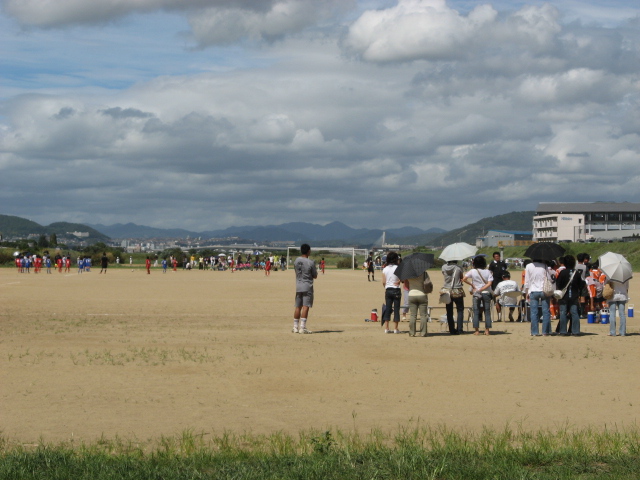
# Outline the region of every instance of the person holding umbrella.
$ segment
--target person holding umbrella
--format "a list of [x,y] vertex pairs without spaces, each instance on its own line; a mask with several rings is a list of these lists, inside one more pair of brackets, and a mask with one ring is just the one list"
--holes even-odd
[[549,275],[546,263],[542,259],[536,258],[525,268],[525,280],[524,289],[530,305],[531,336],[541,336],[539,332],[539,308],[542,308],[543,325],[542,332],[542,336],[547,336],[551,333],[550,310],[550,302],[544,291],[544,284],[547,277]]
[[554,281],[549,275],[548,268],[545,261],[550,261],[564,255],[565,249],[558,244],[551,242],[539,242],[531,245],[526,250],[525,255],[533,260],[525,269],[525,276],[524,289],[527,293],[527,299],[530,304],[531,336],[540,336],[539,331],[539,308],[542,307],[543,327],[542,336],[547,336],[551,334],[550,303],[549,298],[544,291],[545,280]]
[[[420,327],[419,336],[423,337],[427,337],[428,305],[428,295],[432,290],[432,284],[430,281],[427,269],[433,266],[433,254],[414,253],[407,256],[400,264],[395,271],[395,275],[402,281],[405,288],[408,292],[408,300],[410,336],[416,337],[416,325],[418,310],[420,313]],[[427,284],[431,285],[431,290],[425,286]]]
[[[464,299],[464,291],[462,283],[463,275],[463,269],[458,265],[458,261],[462,261],[476,254],[478,248],[472,245],[462,242],[449,245],[442,250],[439,258],[447,263],[442,267],[442,272],[444,279],[444,288],[450,291],[451,302],[445,305],[449,330],[452,335],[463,333]],[[457,316],[457,327],[453,322],[453,305],[456,304]]]
[[632,265],[621,255],[610,252],[608,252],[599,257],[600,268],[613,288],[613,297],[608,302],[610,310],[610,323],[609,336],[616,336],[616,311],[619,313],[620,319],[618,331],[618,336],[626,336],[626,304],[628,300],[628,287],[629,281],[632,277]]

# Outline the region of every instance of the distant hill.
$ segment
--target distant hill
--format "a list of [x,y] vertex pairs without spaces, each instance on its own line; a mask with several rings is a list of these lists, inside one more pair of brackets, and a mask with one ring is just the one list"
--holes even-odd
[[[302,222],[291,222],[278,225],[254,226],[234,226],[221,230],[197,232],[178,229],[164,229],[144,226],[131,223],[110,225],[92,225],[95,229],[113,238],[183,238],[187,237],[220,238],[238,237],[244,241],[251,242],[290,241],[297,243],[304,242],[321,242],[326,246],[338,246],[346,244],[371,245],[382,237],[383,231],[379,229],[353,228],[339,222],[335,221],[325,225]],[[388,243],[399,243],[403,238],[413,235],[434,235],[443,234],[445,230],[435,228],[426,231],[415,227],[406,226],[399,228],[386,230],[386,239]]]
[[151,227],[130,223],[124,224],[118,223],[113,225],[108,226],[100,224],[90,225],[94,229],[112,238],[176,238],[197,237],[202,234],[182,229],[167,229]]
[[37,223],[20,217],[7,215],[0,215],[0,233],[5,237],[19,236],[25,238],[31,234],[45,234],[45,228]]
[[204,239],[237,237],[244,242],[269,242],[273,241],[312,242],[327,247],[349,245],[368,247],[379,241],[385,232],[388,244],[443,245],[463,241],[474,244],[477,237],[491,229],[504,230],[531,231],[534,211],[524,211],[484,218],[474,223],[448,232],[437,227],[426,230],[409,226],[387,230],[377,229],[353,228],[337,221],[324,225],[302,222],[290,222],[279,225],[230,227],[222,230],[196,232],[183,229],[157,228],[134,224],[90,225],[62,222],[57,222],[45,227],[24,218],[0,214],[0,232],[6,237],[16,236],[25,237],[30,234],[63,234],[74,231],[89,232],[91,241],[104,241],[110,238],[193,238],[200,237]]
[[30,235],[49,235],[54,233],[58,236],[64,236],[68,232],[89,232],[88,241],[104,241],[109,240],[108,236],[88,226],[83,224],[63,222],[56,222],[47,226],[43,226],[35,222],[20,217],[7,215],[0,215],[0,232],[5,238],[10,237],[26,238]]
[[435,240],[445,233],[447,231],[442,229],[437,228],[433,228],[425,232],[420,234],[407,236],[397,239],[393,239],[389,240],[389,236],[387,234],[387,243],[395,243],[407,245],[436,245]]
[[476,238],[485,234],[490,230],[523,231],[532,231],[534,211],[524,211],[522,212],[513,212],[496,216],[483,218],[479,221],[445,233],[432,239],[431,245],[446,245],[462,241],[475,245]]
[[54,233],[57,235],[63,235],[68,232],[89,232],[89,239],[99,241],[104,241],[109,240],[109,236],[106,235],[85,224],[62,222],[56,222],[44,227],[47,235]]

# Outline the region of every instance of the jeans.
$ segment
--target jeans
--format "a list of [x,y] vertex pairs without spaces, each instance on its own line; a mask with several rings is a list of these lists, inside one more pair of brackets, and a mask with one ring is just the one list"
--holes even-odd
[[[464,313],[464,297],[459,297],[457,298],[451,298],[451,302],[445,305],[447,317],[448,326],[451,334],[452,333],[457,330],[458,334],[463,332]],[[453,309],[455,303],[457,314],[457,328],[455,325],[453,319]]]
[[551,334],[550,309],[550,305],[549,298],[541,291],[538,291],[529,293],[530,303],[531,335],[535,336],[539,335],[539,307],[541,306],[542,310],[543,322],[542,332],[545,336]]
[[418,295],[408,296],[409,307],[409,329],[411,337],[416,335],[416,325],[418,310],[420,314],[420,329],[419,336],[427,336],[427,319],[428,298],[426,294]]
[[483,300],[484,306],[484,314],[485,328],[491,328],[492,324],[491,315],[491,295],[487,293],[488,294],[482,294],[483,297],[473,296],[473,310],[474,314],[473,321],[473,325],[474,329],[478,329],[480,320],[480,304]]
[[385,291],[385,301],[386,307],[383,314],[382,318],[382,322],[390,322],[391,313],[393,310],[394,316],[394,322],[400,322],[400,305],[401,295],[400,288],[387,288]]
[[580,317],[578,311],[578,306],[579,300],[575,299],[574,301],[567,301],[567,303],[560,303],[560,310],[559,333],[562,334],[567,334],[567,311],[571,316],[571,334],[576,335],[580,333]]
[[626,301],[609,301],[610,315],[610,325],[609,334],[613,336],[616,334],[616,310],[618,310],[620,318],[619,331],[620,336],[626,336]]

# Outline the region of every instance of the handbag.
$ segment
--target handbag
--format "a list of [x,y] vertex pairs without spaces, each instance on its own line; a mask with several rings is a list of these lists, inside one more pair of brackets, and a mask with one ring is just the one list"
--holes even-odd
[[423,277],[423,290],[425,294],[429,294],[433,292],[433,284],[427,272],[424,272]]
[[442,304],[447,304],[451,303],[451,294],[449,290],[450,289],[443,288],[440,290],[439,303]]
[[613,297],[615,293],[612,285],[611,282],[607,282],[604,286],[603,289],[603,293],[602,295],[605,300],[611,300]]
[[466,296],[465,292],[463,288],[452,288],[450,292],[450,297],[453,298],[463,298]]
[[565,287],[561,290],[554,290],[553,295],[554,298],[558,300],[562,299],[566,293],[566,292],[572,281],[576,272],[575,269],[571,276],[569,281]]
[[545,279],[543,285],[543,293],[548,297],[554,296],[555,288],[554,282],[552,282],[548,272],[545,269]]

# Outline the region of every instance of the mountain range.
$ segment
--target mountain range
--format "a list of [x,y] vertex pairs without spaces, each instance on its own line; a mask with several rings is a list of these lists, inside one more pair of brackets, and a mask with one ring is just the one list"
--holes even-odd
[[84,232],[89,233],[89,237],[83,240],[95,242],[109,240],[108,236],[84,224],[64,222],[54,222],[47,226],[43,226],[33,221],[16,216],[6,215],[0,215],[0,234],[4,238],[12,237],[25,238],[31,235],[47,235],[55,234],[58,236],[65,236],[69,232]]
[[337,221],[324,225],[301,222],[292,222],[279,225],[231,227],[221,230],[197,232],[180,229],[162,229],[133,224],[91,225],[91,227],[113,238],[137,238],[141,239],[162,238],[183,238],[187,237],[208,239],[212,238],[219,239],[237,238],[248,241],[257,242],[289,241],[296,242],[315,242],[372,244],[381,238],[385,231],[387,243],[396,242],[408,236],[437,236],[447,231],[436,227],[425,231],[415,227],[403,227],[384,231],[380,229],[355,229]]
[[291,222],[278,225],[256,226],[235,226],[220,230],[196,232],[183,229],[167,229],[138,225],[133,223],[108,225],[97,224],[93,225],[59,222],[44,226],[23,218],[7,215],[0,215],[0,233],[5,237],[26,237],[33,234],[63,234],[74,231],[89,232],[89,241],[96,242],[110,239],[172,239],[181,238],[224,239],[235,238],[240,243],[257,243],[281,241],[322,243],[326,247],[349,245],[370,246],[381,241],[382,234],[386,234],[386,242],[390,244],[417,245],[445,245],[461,241],[475,244],[475,239],[490,230],[531,231],[534,211],[524,211],[483,218],[474,223],[449,231],[437,227],[426,230],[409,226],[385,230],[379,229],[353,228],[337,221],[324,225],[302,222]]
[[391,244],[395,243],[407,245],[445,245],[461,241],[474,244],[477,237],[481,236],[489,230],[531,231],[534,211],[521,211],[483,218],[474,223],[449,231],[436,227],[425,230],[414,227],[405,227],[385,230],[379,229],[353,228],[337,221],[324,225],[301,222],[291,222],[278,225],[256,226],[235,226],[220,230],[197,232],[178,229],[161,229],[133,224],[92,225],[93,228],[113,238],[137,238],[141,239],[160,238],[192,238],[215,239],[237,238],[242,241],[251,242],[291,241],[296,243],[307,242],[322,242],[326,247],[349,245],[369,246],[380,241],[382,235],[386,232],[386,242]]

